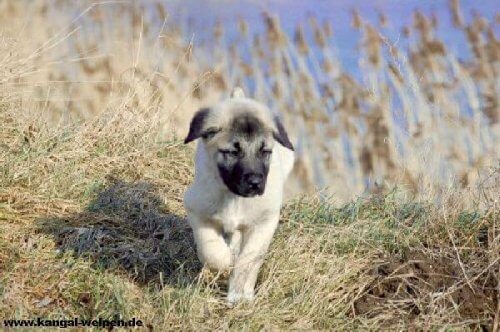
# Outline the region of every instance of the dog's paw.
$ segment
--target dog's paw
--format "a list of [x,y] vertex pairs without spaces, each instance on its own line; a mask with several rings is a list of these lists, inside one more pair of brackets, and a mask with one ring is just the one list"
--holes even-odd
[[245,293],[233,292],[232,291],[228,293],[227,298],[227,304],[231,306],[233,306],[241,302],[253,302],[254,298],[254,292],[243,292]]

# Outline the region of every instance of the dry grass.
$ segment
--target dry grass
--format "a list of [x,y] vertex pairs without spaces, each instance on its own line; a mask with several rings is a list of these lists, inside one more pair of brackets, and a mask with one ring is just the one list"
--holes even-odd
[[[249,22],[241,19],[237,27],[216,24],[210,44],[203,44],[189,34],[186,22],[174,22],[167,7],[156,1],[119,2],[109,1],[99,2],[83,1],[78,4],[53,0],[35,2],[5,1],[0,5],[0,41],[8,52],[0,61],[4,91],[26,97],[43,109],[42,116],[53,122],[91,119],[101,112],[118,107],[126,97],[129,107],[145,111],[161,111],[158,120],[165,135],[184,134],[191,115],[198,107],[208,105],[236,85],[242,86],[256,98],[280,112],[298,148],[297,177],[290,187],[293,192],[313,191],[326,187],[340,200],[346,202],[364,192],[375,192],[403,184],[415,195],[432,191],[439,198],[451,186],[466,188],[477,186],[480,174],[490,167],[498,167],[499,107],[497,85],[500,43],[495,33],[495,23],[477,14],[470,19],[462,14],[459,1],[450,1],[450,8],[455,28],[471,52],[470,56],[455,54],[440,38],[437,28],[443,18],[415,11],[411,25],[404,27],[397,41],[390,39],[390,18],[381,13],[379,22],[368,22],[357,12],[353,11],[353,26],[359,36],[357,55],[361,76],[357,78],[342,64],[330,22],[319,22],[313,17],[304,25],[297,26],[294,36],[283,30],[278,19],[270,13],[263,13],[264,33],[254,34]],[[239,31],[239,36],[228,41],[226,30]]]
[[309,197],[298,198],[285,205],[282,222],[260,276],[256,303],[227,308],[224,301],[227,279],[203,271],[196,257],[190,231],[187,227],[181,201],[182,194],[192,175],[192,150],[175,141],[158,140],[159,129],[146,120],[144,115],[120,107],[91,121],[68,127],[46,127],[40,119],[23,117],[24,109],[17,103],[8,101],[0,103],[2,141],[0,177],[0,317],[5,318],[61,318],[78,316],[84,318],[136,317],[160,330],[212,328],[223,329],[380,329],[493,328],[494,319],[498,319],[499,232],[497,203],[486,196],[480,197],[486,208],[469,210],[452,196],[444,206],[409,199],[401,190],[365,198],[337,207],[329,199]]
[[[85,31],[86,24],[66,22],[69,28],[39,49],[39,44],[49,41],[46,15],[64,12],[64,1],[53,8],[34,5],[32,18],[39,32],[32,34],[33,40],[3,38],[0,58],[0,318],[90,318],[137,317],[158,330],[241,329],[336,329],[497,330],[500,318],[499,307],[500,243],[498,213],[499,171],[492,167],[487,177],[480,176],[472,196],[455,187],[442,188],[439,203],[432,199],[435,191],[421,191],[420,199],[415,199],[411,186],[366,196],[345,204],[323,192],[295,198],[284,207],[282,221],[259,278],[256,302],[229,308],[225,305],[226,278],[203,271],[194,253],[191,232],[186,226],[181,197],[192,176],[192,151],[168,133],[196,108],[235,82],[220,74],[217,84],[193,88],[204,76],[203,61],[188,62],[192,54],[179,31],[148,39],[144,20],[126,5],[121,13],[144,28],[123,49],[142,50],[142,55],[132,54],[132,61],[110,57],[86,59],[102,51],[78,56],[78,60],[62,66],[72,51],[56,60],[52,52],[72,38],[66,34],[78,26]],[[397,168],[399,157],[379,139],[394,132],[383,122],[389,120],[383,100],[376,99],[370,112],[360,117],[370,125],[365,140],[356,141],[352,119],[337,115],[339,127],[319,127],[333,134],[331,151],[341,152],[338,132],[347,132],[367,171]],[[347,113],[359,106],[360,85],[345,75],[339,75],[341,108]],[[323,118],[318,116],[322,103],[315,109],[294,108],[286,116],[292,123],[298,113],[311,132]],[[267,17],[268,41],[291,50],[289,42],[272,17]],[[157,40],[166,42],[164,69],[152,68],[153,46]],[[104,8],[83,19],[97,21],[95,33],[121,32],[106,28]],[[413,128],[425,136],[445,123],[424,120]],[[377,42],[377,32],[357,17],[357,26],[366,30],[366,37],[373,48]],[[365,50],[374,67],[386,68],[376,48]],[[275,80],[284,86],[267,91],[287,92],[303,67],[289,79]],[[426,80],[413,82],[409,64],[400,87],[404,90],[411,84],[424,85]],[[319,46],[325,45],[329,28],[325,26],[314,35]],[[51,78],[78,64],[76,78]],[[416,173],[408,170],[409,177],[439,162],[433,159],[424,165],[415,160]],[[363,172],[343,165],[338,176],[352,174],[362,179]],[[298,54],[309,55],[307,44],[297,32]],[[432,34],[425,18],[419,17],[419,28],[426,37]],[[311,170],[298,164],[296,174],[307,182]],[[15,24],[17,2],[4,2]],[[311,90],[311,96],[296,96],[297,101],[325,99]],[[428,101],[420,100],[418,114],[424,116]],[[64,102],[54,101],[53,92],[69,98]],[[467,136],[454,117],[454,130]],[[456,26],[467,26],[457,11]],[[94,37],[84,33],[77,36],[91,43]],[[450,137],[451,127],[443,127],[442,137]],[[451,102],[454,96],[444,93],[438,97]],[[270,58],[285,61],[280,50]],[[109,35],[104,41],[128,39]],[[271,75],[284,76],[281,66]],[[473,84],[483,84],[467,79],[458,84]],[[80,113],[78,122],[71,118],[71,112]],[[494,131],[495,121],[485,131]],[[432,139],[440,144],[441,134]],[[432,58],[421,66],[431,66]],[[497,156],[488,152],[485,159]],[[116,53],[126,57],[132,52]],[[275,94],[277,103],[285,102]],[[96,83],[100,74],[104,83]],[[461,162],[458,166],[473,170]],[[17,30],[20,37],[28,32]],[[86,43],[82,50],[92,50]]]

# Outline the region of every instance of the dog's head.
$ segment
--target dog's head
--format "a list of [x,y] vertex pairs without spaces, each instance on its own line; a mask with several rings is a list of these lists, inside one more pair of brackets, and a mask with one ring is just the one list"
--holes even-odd
[[231,192],[244,197],[252,197],[264,193],[275,141],[293,151],[293,146],[281,122],[277,117],[273,117],[267,107],[253,100],[244,97],[241,90],[236,90],[232,97],[210,108],[203,108],[196,113],[191,122],[189,132],[186,138],[185,143],[201,138],[209,156],[210,162],[214,163],[223,182]]

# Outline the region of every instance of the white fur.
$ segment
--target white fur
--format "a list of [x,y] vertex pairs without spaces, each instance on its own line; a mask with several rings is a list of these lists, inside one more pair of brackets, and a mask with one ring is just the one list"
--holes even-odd
[[193,230],[199,259],[211,269],[220,270],[231,269],[227,302],[233,304],[241,300],[251,300],[254,296],[254,289],[258,273],[278,223],[280,210],[282,203],[284,182],[291,171],[294,161],[294,153],[276,142],[274,145],[264,195],[247,198],[242,197],[230,192],[221,179],[214,161],[208,154],[204,141],[200,140],[197,146],[195,161],[195,177],[194,181],[185,194],[184,201],[189,223]]

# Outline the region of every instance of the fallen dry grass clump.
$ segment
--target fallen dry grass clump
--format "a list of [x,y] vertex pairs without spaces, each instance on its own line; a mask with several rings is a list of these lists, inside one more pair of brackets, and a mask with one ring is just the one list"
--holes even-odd
[[38,117],[28,117],[21,102],[0,100],[2,140],[0,154],[0,317],[5,318],[126,318],[137,317],[158,330],[239,329],[405,329],[467,328],[493,330],[498,321],[498,295],[499,257],[498,209],[494,200],[483,202],[484,209],[466,208],[454,197],[442,206],[411,199],[401,191],[359,199],[338,207],[329,199],[307,196],[293,200],[284,207],[282,221],[259,278],[256,302],[230,308],[225,305],[226,278],[203,271],[196,257],[191,233],[186,224],[181,197],[192,176],[192,150],[176,141],[163,141],[159,130],[148,119],[155,117],[122,107],[83,123],[58,128],[46,125]]

